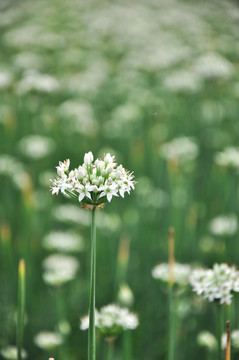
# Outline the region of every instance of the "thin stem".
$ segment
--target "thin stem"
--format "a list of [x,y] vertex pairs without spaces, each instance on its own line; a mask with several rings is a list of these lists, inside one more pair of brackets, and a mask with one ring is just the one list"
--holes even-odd
[[25,303],[25,263],[23,259],[21,259],[19,263],[18,284],[18,302],[17,323],[17,358],[18,360],[22,360],[22,353],[23,341],[24,323]]
[[113,360],[114,358],[114,337],[113,339],[109,338],[111,339],[106,339],[107,345],[107,360]]
[[90,256],[90,289],[89,312],[89,322],[88,343],[88,360],[95,360],[95,288],[96,266],[96,235],[95,212],[95,208],[92,209],[91,224],[91,233]]
[[175,315],[174,294],[173,290],[174,286],[174,275],[175,253],[175,238],[174,229],[170,228],[168,232],[169,255],[169,271],[168,292],[169,317],[168,350],[168,360],[174,360],[175,344]]
[[222,360],[222,342],[223,324],[223,305],[218,304],[214,304],[216,305],[216,316],[217,332],[218,350],[218,354],[217,356],[218,360]]
[[132,360],[132,349],[131,336],[131,332],[129,331],[125,331],[123,335],[123,339],[124,355],[124,360]]
[[174,303],[173,284],[169,284],[168,289],[168,294],[169,314],[169,324],[168,343],[168,360],[174,360],[174,356],[175,338],[174,340],[175,334],[175,328],[174,330],[175,324],[175,318]]

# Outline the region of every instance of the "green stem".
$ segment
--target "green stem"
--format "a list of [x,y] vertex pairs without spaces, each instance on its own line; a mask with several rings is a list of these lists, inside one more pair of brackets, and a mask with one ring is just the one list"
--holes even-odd
[[18,300],[17,321],[17,358],[18,360],[22,360],[22,353],[23,341],[24,323],[25,303],[25,264],[23,259],[21,259],[19,263],[18,285]]
[[91,233],[90,256],[90,289],[89,312],[89,322],[88,343],[88,360],[95,360],[95,288],[96,266],[96,234],[95,213],[95,209],[94,207],[92,211],[91,224]]
[[113,360],[114,358],[114,340],[111,340],[107,341],[106,339],[107,343],[107,349],[108,347],[107,354],[107,360]]
[[224,321],[223,320],[223,305],[217,304],[216,302],[216,319],[217,333],[218,349],[218,353],[217,358],[218,360],[222,360],[222,341],[223,325]]
[[174,299],[173,288],[173,284],[169,284],[168,288],[168,292],[169,312],[169,320],[168,347],[168,360],[174,360],[174,356],[175,338],[175,329],[174,331],[175,323],[175,318]]
[[132,360],[132,349],[131,336],[131,332],[129,331],[125,331],[123,335],[123,340],[124,356],[124,360]]

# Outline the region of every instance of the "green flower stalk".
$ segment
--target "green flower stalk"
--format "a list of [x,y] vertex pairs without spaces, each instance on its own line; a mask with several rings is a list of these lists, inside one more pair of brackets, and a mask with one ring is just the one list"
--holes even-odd
[[25,263],[23,259],[22,258],[19,262],[18,279],[18,301],[17,322],[17,358],[18,360],[22,360],[23,337],[24,329],[25,306]]
[[116,338],[114,337],[107,337],[105,340],[107,344],[107,360],[113,360],[114,358],[114,343]]
[[222,337],[223,331],[224,325],[223,327],[224,322],[223,320],[224,316],[223,311],[224,310],[223,306],[216,302],[215,304],[216,308],[216,313],[215,311],[216,317],[216,330],[218,346],[217,355],[218,360],[222,360]]
[[175,318],[174,299],[174,295],[173,291],[174,285],[174,275],[175,253],[175,249],[174,241],[175,243],[174,233],[174,229],[172,228],[170,229],[169,230],[169,273],[168,288],[169,310],[169,326],[168,353],[168,360],[174,360],[175,336]]
[[95,350],[95,294],[96,272],[96,236],[95,213],[95,208],[92,209],[91,218],[91,229],[90,260],[90,270],[91,268],[90,277],[90,288],[89,311],[89,322],[88,343],[88,357],[90,360],[94,360],[96,351]]
[[114,156],[105,153],[103,160],[99,159],[94,160],[92,152],[89,152],[84,155],[84,163],[73,170],[69,171],[70,162],[69,158],[63,162],[59,162],[59,166],[57,166],[57,179],[51,180],[52,184],[51,189],[52,194],[57,194],[60,192],[64,195],[69,197],[79,202],[83,209],[91,210],[91,231],[90,254],[90,284],[89,307],[88,354],[88,360],[95,360],[96,356],[95,341],[95,294],[96,272],[96,227],[95,216],[96,208],[102,208],[105,202],[111,202],[113,196],[119,196],[124,197],[125,191],[129,194],[134,187],[135,183],[133,174],[124,169],[122,165],[116,165]]

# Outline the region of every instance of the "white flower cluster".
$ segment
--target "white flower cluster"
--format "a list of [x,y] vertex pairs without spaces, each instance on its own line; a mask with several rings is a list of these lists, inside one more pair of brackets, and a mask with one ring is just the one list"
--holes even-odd
[[40,348],[46,350],[51,350],[61,345],[64,341],[64,340],[61,334],[57,332],[43,331],[35,335],[34,340],[35,344]]
[[[183,264],[175,263],[174,266],[174,283],[180,286],[185,286],[189,284],[189,279],[191,272],[191,266],[187,264]],[[168,263],[162,263],[153,268],[152,272],[152,276],[156,279],[160,280],[164,282],[168,283],[169,279],[169,267]]]
[[[230,339],[231,341],[231,347],[238,352],[239,348],[239,330],[237,329],[238,330],[233,330],[231,333]],[[227,335],[225,332],[222,336],[222,348],[225,349],[226,349],[227,339]]]
[[168,160],[177,160],[182,163],[185,163],[193,160],[198,156],[199,150],[198,146],[192,138],[183,136],[181,137],[175,138],[172,140],[168,142],[163,144],[160,149],[160,155],[161,155]]
[[217,345],[217,341],[216,337],[210,332],[205,330],[199,333],[197,337],[197,341],[198,345],[203,346],[201,347],[205,347],[210,351],[214,351],[217,349],[218,343]]
[[[17,349],[17,347],[12,345],[10,345],[1,349],[0,352],[1,356],[5,359],[10,360],[17,360],[18,356]],[[21,358],[23,359],[27,358],[28,355],[25,349],[22,349],[21,352]]]
[[214,264],[213,269],[204,269],[202,268],[194,270],[190,278],[190,282],[195,292],[211,302],[213,301],[217,301],[221,304],[231,304],[233,292],[239,292],[239,273],[234,266],[230,267],[224,263],[222,264]]
[[218,236],[232,236],[237,232],[238,228],[238,222],[236,214],[233,213],[229,214],[221,215],[211,220],[209,224],[209,230],[213,235]]
[[227,147],[221,152],[216,153],[215,158],[214,158],[216,163],[221,166],[229,167],[235,169],[239,169],[239,148],[237,147]]
[[[136,314],[132,313],[126,308],[122,308],[114,304],[111,304],[101,308],[100,312],[96,311],[95,314],[95,326],[103,335],[107,337],[112,336],[116,336],[126,330],[132,330],[136,328],[139,324],[138,318]],[[80,326],[81,330],[86,330],[89,326],[89,318],[90,317],[86,316],[81,319],[81,324]]]
[[53,194],[58,194],[60,190],[63,194],[67,194],[80,202],[94,205],[98,205],[108,201],[110,202],[113,196],[122,196],[123,198],[126,191],[129,195],[131,189],[134,189],[135,182],[133,179],[133,174],[124,169],[122,165],[117,165],[113,156],[108,153],[104,155],[104,160],[98,159],[93,162],[94,158],[92,152],[87,152],[84,157],[84,164],[73,170],[69,171],[70,161],[68,158],[65,162],[60,162],[57,168],[57,179],[51,180],[52,184],[51,190]]
[[79,267],[79,264],[76,258],[72,256],[55,253],[47,257],[43,262],[43,266],[44,270],[43,275],[43,279],[46,284],[54,286],[60,286],[74,279],[76,275],[77,271]]

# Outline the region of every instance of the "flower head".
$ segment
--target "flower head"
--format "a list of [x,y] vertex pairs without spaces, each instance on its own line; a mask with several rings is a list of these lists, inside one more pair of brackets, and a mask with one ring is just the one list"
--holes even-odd
[[209,230],[213,235],[220,236],[232,236],[236,233],[238,229],[238,225],[237,216],[233,213],[229,214],[221,215],[211,220],[209,224]]
[[190,281],[194,291],[199,295],[202,295],[203,297],[211,302],[214,301],[219,301],[220,304],[231,304],[233,292],[239,292],[239,271],[236,270],[234,266],[230,267],[224,263],[222,264],[214,264],[213,269],[204,269],[202,268],[194,270],[191,276]]
[[122,165],[118,165],[115,161],[115,157],[110,155],[109,153],[104,154],[104,160],[98,159],[94,160],[93,152],[89,152],[84,155],[84,163],[73,170],[69,170],[70,162],[69,158],[63,162],[59,162],[59,166],[57,166],[57,179],[51,180],[52,184],[51,188],[52,194],[58,194],[59,192],[68,195],[83,204],[99,205],[107,201],[111,202],[113,196],[119,196],[124,197],[125,191],[129,194],[134,187],[135,183],[133,174],[127,171]]
[[[174,283],[181,287],[187,286],[189,283],[189,279],[191,272],[191,266],[187,264],[183,264],[175,263],[174,266]],[[163,282],[168,283],[169,279],[169,267],[168,263],[162,263],[153,268],[152,272],[152,276],[156,279],[160,280]]]
[[197,339],[198,346],[199,345],[203,347],[205,347],[210,351],[214,351],[217,349],[217,345],[218,346],[216,337],[210,332],[208,331],[202,331],[198,334]]
[[45,350],[51,350],[61,345],[64,341],[64,340],[61,334],[56,332],[44,331],[41,332],[35,335],[34,340],[35,344],[39,347]]
[[[128,308],[122,308],[114,304],[111,304],[104,307],[98,312],[96,310],[95,317],[95,325],[102,334],[102,335],[107,337],[116,336],[120,334],[126,330],[132,330],[136,328],[139,323],[138,318],[136,314],[129,312]],[[82,330],[88,329],[89,325],[89,318],[90,317],[86,316],[81,319],[81,324],[80,326]]]
[[[17,347],[12,345],[10,345],[1,349],[0,352],[1,356],[5,359],[10,360],[17,360],[18,356],[17,351]],[[27,353],[23,348],[21,351],[21,355],[22,359],[28,358],[27,357]]]

